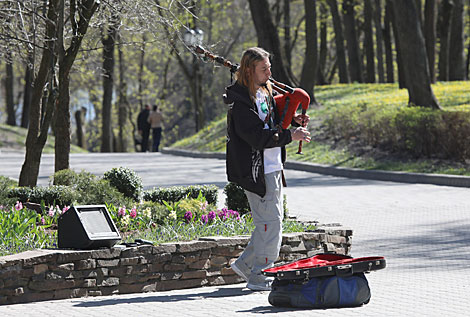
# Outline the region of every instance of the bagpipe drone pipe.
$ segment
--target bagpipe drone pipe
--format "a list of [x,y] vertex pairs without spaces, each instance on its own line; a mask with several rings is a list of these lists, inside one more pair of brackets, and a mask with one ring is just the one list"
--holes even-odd
[[[271,86],[278,94],[274,96],[276,107],[280,117],[280,128],[287,129],[292,123],[294,116],[297,112],[300,106],[302,114],[305,115],[310,103],[310,98],[307,92],[300,88],[293,88],[275,80],[272,77],[268,80]],[[218,56],[208,51],[199,45],[193,45],[188,47],[193,50],[198,55],[202,56],[203,60],[213,61],[230,69],[231,73],[233,74],[238,70],[239,65],[235,64],[220,56]],[[299,141],[299,146],[297,154],[302,154],[302,141]],[[301,126],[305,126],[305,122],[302,122]]]

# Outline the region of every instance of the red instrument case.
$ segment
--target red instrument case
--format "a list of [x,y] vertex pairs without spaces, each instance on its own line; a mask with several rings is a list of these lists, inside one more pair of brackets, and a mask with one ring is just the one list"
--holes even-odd
[[349,256],[334,254],[320,254],[311,257],[286,264],[263,270],[264,276],[274,277],[280,280],[287,279],[285,280],[307,279],[316,277],[331,276],[340,276],[338,277],[350,276],[357,273],[366,273],[385,268],[386,264],[385,258],[380,256],[353,258]]

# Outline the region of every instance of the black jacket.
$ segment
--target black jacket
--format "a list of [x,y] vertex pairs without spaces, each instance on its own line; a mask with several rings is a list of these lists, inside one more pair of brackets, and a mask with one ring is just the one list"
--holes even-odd
[[[226,158],[226,169],[229,181],[238,184],[244,189],[264,197],[266,192],[266,188],[264,176],[264,159],[263,150],[266,148],[281,147],[281,154],[282,162],[285,163],[286,155],[285,145],[292,141],[291,132],[286,129],[279,130],[275,128],[269,129],[264,129],[265,124],[259,117],[256,104],[250,100],[248,89],[240,84],[236,83],[226,88],[225,102],[231,104],[227,116],[227,135]],[[279,116],[276,110],[274,120],[275,125],[279,122]],[[270,96],[273,105],[275,100]]]

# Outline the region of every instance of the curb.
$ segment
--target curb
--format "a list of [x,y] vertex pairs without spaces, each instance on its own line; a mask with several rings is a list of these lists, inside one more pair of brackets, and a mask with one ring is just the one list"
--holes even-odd
[[[470,177],[457,175],[433,174],[415,173],[375,170],[365,170],[353,168],[337,167],[329,165],[316,164],[312,163],[291,161],[286,161],[284,165],[286,169],[290,169],[328,175],[350,178],[384,181],[419,184],[428,184],[457,187],[470,187]],[[163,148],[161,152],[165,154],[197,158],[208,158],[225,159],[225,152],[205,152],[166,148]]]

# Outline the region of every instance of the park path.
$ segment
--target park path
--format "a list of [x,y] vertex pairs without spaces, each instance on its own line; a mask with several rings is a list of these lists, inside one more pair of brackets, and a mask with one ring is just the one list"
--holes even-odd
[[[339,223],[354,230],[351,255],[355,257],[368,256],[386,256],[387,268],[367,275],[372,292],[371,303],[359,308],[320,310],[315,311],[273,308],[268,304],[266,292],[250,292],[241,284],[164,292],[75,299],[4,306],[0,306],[0,316],[34,316],[55,313],[70,316],[126,316],[130,315],[205,316],[218,316],[275,315],[281,312],[286,316],[459,316],[468,314],[470,303],[470,189],[466,188],[342,178],[294,170],[286,170],[288,187],[284,189],[290,213],[302,220],[316,220],[322,223]],[[100,175],[113,167],[126,166],[135,170],[143,179],[144,187],[202,184],[215,184],[221,189],[226,183],[224,160],[183,157],[158,153],[98,154],[71,154],[71,167],[77,171],[82,169]],[[0,175],[18,178],[23,158],[22,154],[2,153],[0,157]],[[39,185],[46,185],[53,170],[53,155],[43,155],[39,180]]]

